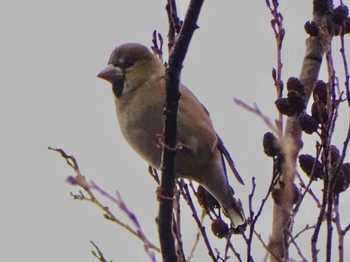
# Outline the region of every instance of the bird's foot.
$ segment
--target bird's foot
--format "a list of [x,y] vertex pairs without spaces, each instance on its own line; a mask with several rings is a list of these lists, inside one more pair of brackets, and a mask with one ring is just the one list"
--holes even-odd
[[171,147],[165,143],[164,139],[164,135],[162,134],[156,134],[156,147],[161,149],[166,148],[170,150],[174,151],[188,147],[184,144],[180,142],[179,141],[175,147]]
[[172,201],[175,199],[172,197],[166,196],[164,193],[164,192],[161,187],[157,187],[156,194],[158,203],[159,202],[163,202],[163,203],[167,201]]

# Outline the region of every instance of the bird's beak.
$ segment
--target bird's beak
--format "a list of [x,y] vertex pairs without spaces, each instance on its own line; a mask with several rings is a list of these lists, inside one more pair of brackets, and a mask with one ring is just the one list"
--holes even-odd
[[100,72],[99,73],[97,76],[100,78],[112,83],[118,78],[120,78],[120,77],[115,67],[111,64],[110,63],[107,67]]

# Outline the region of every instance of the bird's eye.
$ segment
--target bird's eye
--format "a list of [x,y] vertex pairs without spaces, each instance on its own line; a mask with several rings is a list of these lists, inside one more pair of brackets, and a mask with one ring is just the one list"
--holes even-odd
[[119,58],[118,64],[124,69],[126,69],[132,67],[135,63],[136,60],[129,56],[125,56],[127,57],[124,57],[120,59]]
[[125,61],[125,67],[127,68],[133,66],[135,62],[135,60],[130,57],[127,57]]

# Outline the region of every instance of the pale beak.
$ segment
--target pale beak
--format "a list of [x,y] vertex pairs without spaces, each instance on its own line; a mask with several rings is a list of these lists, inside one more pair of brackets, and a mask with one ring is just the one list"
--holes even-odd
[[111,83],[113,83],[115,80],[120,79],[120,75],[117,72],[116,68],[111,64],[110,63],[107,67],[100,72],[99,73],[97,76],[100,78],[105,80]]

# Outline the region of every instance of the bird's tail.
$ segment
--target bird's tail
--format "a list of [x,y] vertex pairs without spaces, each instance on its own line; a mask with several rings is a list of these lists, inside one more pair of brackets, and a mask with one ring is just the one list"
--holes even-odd
[[222,206],[225,216],[227,216],[231,221],[233,227],[236,228],[240,226],[244,226],[246,222],[245,216],[244,215],[243,210],[239,202],[232,196],[232,201],[230,206]]

